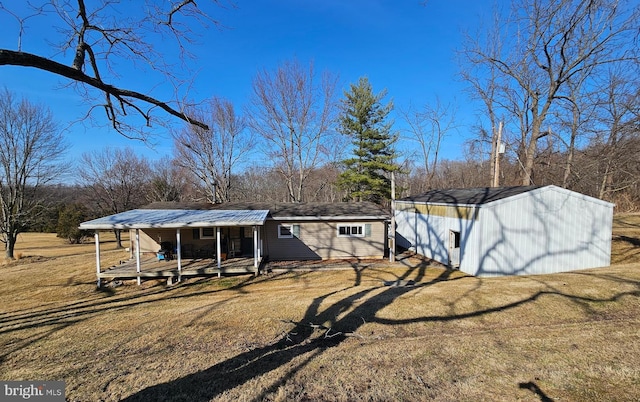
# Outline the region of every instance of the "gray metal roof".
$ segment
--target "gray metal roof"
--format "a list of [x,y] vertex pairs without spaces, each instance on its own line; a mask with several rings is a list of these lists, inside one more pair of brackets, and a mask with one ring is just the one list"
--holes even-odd
[[122,229],[167,228],[203,227],[228,226],[242,226],[263,225],[269,212],[268,210],[210,210],[158,209],[137,209],[81,223],[79,228],[84,229],[99,230]]
[[480,205],[510,197],[531,191],[543,187],[541,186],[515,186],[511,187],[493,187],[471,188],[460,188],[432,190],[422,195],[412,196],[400,199],[399,201],[410,201],[426,203],[452,204],[461,205]]
[[369,202],[332,202],[334,203],[320,202],[287,203],[249,202],[233,202],[231,203],[215,204],[212,208],[228,210],[251,210],[260,209],[269,210],[269,218],[280,220],[380,220],[389,219],[390,213],[375,203]]

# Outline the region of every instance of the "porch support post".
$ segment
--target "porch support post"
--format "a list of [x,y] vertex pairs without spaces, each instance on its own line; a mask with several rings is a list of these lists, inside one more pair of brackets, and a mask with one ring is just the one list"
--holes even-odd
[[182,270],[181,251],[181,232],[179,227],[176,231],[176,240],[177,248],[176,250],[177,258],[178,280],[180,283],[181,279]]
[[258,264],[259,266],[262,261],[262,226],[258,226]]
[[129,231],[129,240],[130,244],[129,249],[129,259],[132,260],[134,256],[133,254],[134,246],[134,236],[130,235],[132,234],[131,228]]
[[216,227],[216,252],[217,258],[218,276],[219,278],[221,275],[221,232],[220,227]]
[[101,288],[101,279],[100,275],[101,271],[100,265],[101,267],[100,254],[100,248],[99,233],[97,230],[94,235],[95,240],[96,254],[96,262],[97,284],[97,288]]
[[259,263],[258,265],[260,249],[259,246],[259,237],[258,239],[259,233],[258,226],[254,224],[253,228],[254,250],[254,272],[256,276],[258,273],[258,269]]
[[[140,240],[139,229],[135,230],[136,252],[136,272],[140,275],[141,269],[141,261],[140,244]],[[141,278],[138,274],[137,279],[137,284],[141,286]]]

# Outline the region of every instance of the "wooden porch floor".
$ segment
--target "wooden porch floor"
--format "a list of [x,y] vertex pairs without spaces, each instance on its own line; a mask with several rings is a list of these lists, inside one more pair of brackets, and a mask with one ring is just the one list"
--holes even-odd
[[[158,261],[156,257],[146,257],[141,258],[141,273],[136,273],[136,258],[125,261],[119,265],[104,269],[98,274],[98,278],[115,279],[130,279],[139,277],[144,278],[171,278],[179,276],[177,259],[165,261],[165,260]],[[233,258],[222,261],[220,269],[218,268],[216,259],[202,258],[181,260],[182,269],[181,276],[201,276],[231,273],[252,273],[256,274],[257,270],[254,266],[254,260],[251,256],[250,258]]]

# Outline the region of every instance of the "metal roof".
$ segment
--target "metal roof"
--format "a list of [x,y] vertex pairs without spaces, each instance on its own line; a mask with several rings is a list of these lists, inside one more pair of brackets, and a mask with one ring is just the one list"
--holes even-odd
[[207,227],[226,226],[242,226],[263,225],[269,212],[268,210],[208,210],[160,209],[137,209],[81,223],[80,229],[106,230],[111,229],[129,229],[162,228]]
[[269,218],[279,220],[295,220],[299,221],[306,220],[384,220],[389,219],[390,214],[380,206],[371,202],[313,202],[291,203],[275,202],[277,203],[257,202],[234,202],[230,203],[216,204],[211,208],[229,210],[238,210],[236,209],[249,210],[262,209],[269,210]]
[[528,192],[543,187],[541,186],[515,186],[511,187],[496,187],[468,188],[446,189],[433,190],[421,195],[403,198],[397,201],[411,201],[425,203],[454,204],[455,205],[481,205]]

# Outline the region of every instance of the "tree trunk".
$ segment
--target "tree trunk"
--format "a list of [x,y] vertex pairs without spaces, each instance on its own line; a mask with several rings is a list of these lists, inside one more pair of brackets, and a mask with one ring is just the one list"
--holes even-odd
[[580,117],[579,110],[574,105],[573,110],[573,119],[571,129],[571,135],[567,154],[567,158],[564,173],[562,187],[564,188],[568,188],[570,176],[574,158],[575,150],[575,144],[578,133],[579,117]]
[[533,135],[526,149],[525,153],[524,172],[523,170],[522,185],[525,186],[529,186],[533,184],[532,176],[535,159],[535,154],[537,147],[537,138]]
[[10,260],[14,260],[15,259],[14,254],[14,250],[16,242],[16,236],[9,234],[6,239],[6,255],[5,253],[6,258]]
[[116,248],[118,249],[123,248],[122,244],[121,235],[121,230],[119,229],[114,229],[114,233],[116,241]]

